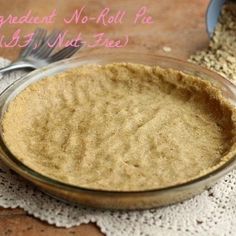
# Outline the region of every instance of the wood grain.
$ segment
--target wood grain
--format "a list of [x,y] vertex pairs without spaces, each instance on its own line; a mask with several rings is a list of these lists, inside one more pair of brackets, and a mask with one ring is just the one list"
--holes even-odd
[[27,215],[23,210],[19,209],[6,209],[0,208],[0,235],[3,236],[12,235],[23,236],[27,236],[58,235],[56,236],[81,235],[98,236],[103,235],[95,224],[84,224],[78,227],[73,227],[69,229],[61,228],[57,228],[39,220]]
[[[58,13],[57,19],[54,25],[37,25],[48,29],[57,28],[69,31],[71,38],[80,31],[85,34],[87,38],[91,38],[94,32],[104,32],[110,37],[118,38],[125,34],[129,33],[129,42],[125,50],[139,52],[139,51],[148,53],[164,55],[185,59],[197,50],[205,48],[208,43],[208,39],[205,28],[204,16],[209,0],[180,0],[176,1],[170,0],[123,0],[119,1],[109,0],[101,0],[97,1],[93,0],[88,1],[82,0],[72,0],[68,1],[64,0],[42,0],[38,1],[32,0],[0,0],[0,15],[7,16],[10,14],[17,15],[22,15],[31,9],[33,13],[40,16],[47,15],[55,7]],[[29,236],[38,235],[36,236],[45,235],[49,236],[54,235],[75,235],[95,236],[103,235],[95,224],[82,225],[68,229],[57,228],[40,221],[28,215],[22,209],[6,209],[0,208],[0,236],[5,235]],[[94,24],[86,25],[80,25],[72,24],[68,26],[64,24],[62,19],[71,15],[76,8],[80,8],[85,3],[87,7],[86,14],[95,14],[105,7],[110,7],[113,13],[119,9],[126,9],[127,15],[132,16],[138,8],[145,5],[149,8],[149,12],[153,17],[155,22],[152,26],[138,25],[134,26],[130,23],[119,26],[105,27]],[[16,58],[19,52],[20,48],[0,48],[0,56],[12,59]],[[14,31],[19,27],[19,25],[7,25],[0,28],[0,36],[4,35],[8,40]],[[116,50],[118,49],[109,49],[99,48],[93,49],[83,48],[84,53],[90,53]],[[23,34],[31,32],[35,29],[35,25],[20,25]],[[163,51],[164,45],[169,47],[173,50],[169,53]]]

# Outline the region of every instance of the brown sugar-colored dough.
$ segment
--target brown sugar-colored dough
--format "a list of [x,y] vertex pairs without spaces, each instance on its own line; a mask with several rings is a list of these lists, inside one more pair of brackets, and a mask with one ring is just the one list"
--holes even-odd
[[144,190],[163,187],[183,183],[203,175],[217,168],[235,155],[235,110],[222,96],[220,92],[207,81],[174,70],[129,63],[115,63],[104,65],[89,65],[71,69],[65,72],[41,80],[29,86],[16,96],[9,106],[4,116],[2,124],[5,142],[13,154],[26,165],[38,172],[57,180],[74,185],[95,189],[112,190]]

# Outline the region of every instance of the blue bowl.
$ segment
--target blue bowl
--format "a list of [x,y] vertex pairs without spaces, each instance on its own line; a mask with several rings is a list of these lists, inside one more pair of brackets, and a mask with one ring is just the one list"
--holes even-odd
[[218,18],[220,14],[222,6],[225,4],[226,0],[211,0],[211,2],[209,4],[206,15],[206,24],[207,30],[209,37],[211,37],[214,31],[214,29],[218,21]]

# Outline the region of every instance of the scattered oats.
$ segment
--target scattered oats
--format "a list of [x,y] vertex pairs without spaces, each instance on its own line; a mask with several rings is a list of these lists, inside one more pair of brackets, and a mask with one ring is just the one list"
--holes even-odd
[[171,52],[173,50],[169,47],[165,46],[162,48],[164,52]]
[[210,41],[208,49],[198,52],[194,55],[190,57],[189,61],[193,62],[206,67],[210,69],[214,70],[223,76],[236,82],[236,4],[232,2],[228,4],[223,7],[219,21],[215,29],[213,36]]

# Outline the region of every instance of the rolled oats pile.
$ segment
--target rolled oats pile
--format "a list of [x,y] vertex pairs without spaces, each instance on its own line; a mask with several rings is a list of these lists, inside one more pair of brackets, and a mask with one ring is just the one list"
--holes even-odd
[[190,61],[199,64],[208,68],[214,70],[226,78],[236,81],[236,3],[229,3],[223,7],[219,21],[215,29],[215,31],[209,45],[208,49],[198,52],[190,58]]

